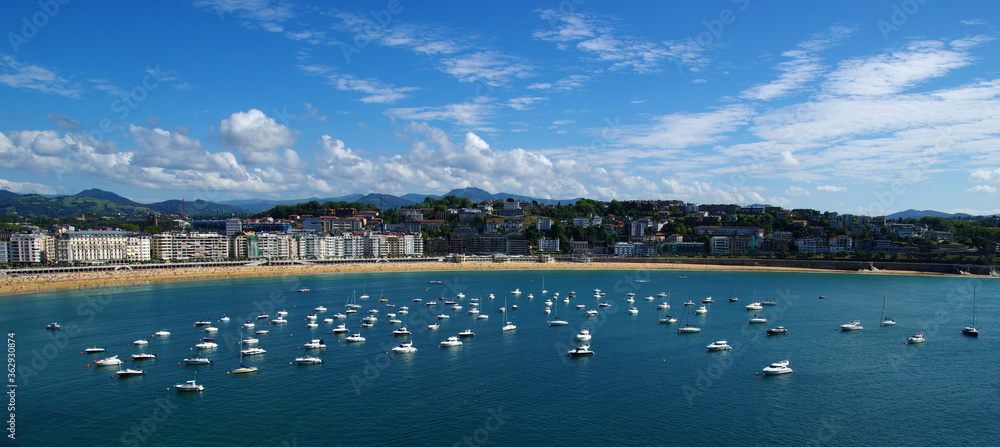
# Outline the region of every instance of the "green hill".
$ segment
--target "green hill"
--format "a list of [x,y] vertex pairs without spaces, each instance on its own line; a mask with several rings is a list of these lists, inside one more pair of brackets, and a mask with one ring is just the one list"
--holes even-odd
[[15,214],[28,217],[46,217],[51,218],[69,216],[78,216],[82,214],[95,215],[137,215],[145,212],[144,208],[103,199],[81,196],[69,196],[47,197],[34,194],[28,194],[0,201],[0,214]]

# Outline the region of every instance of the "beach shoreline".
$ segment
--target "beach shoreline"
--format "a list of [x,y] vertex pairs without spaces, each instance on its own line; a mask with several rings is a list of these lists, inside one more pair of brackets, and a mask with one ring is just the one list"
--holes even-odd
[[[396,272],[424,272],[522,270],[616,270],[639,271],[664,270],[782,272],[873,274],[855,271],[793,267],[722,265],[708,264],[620,262],[555,262],[547,263],[524,261],[500,262],[423,262],[419,263],[399,262],[356,263],[300,265],[268,265],[201,267],[182,267],[166,269],[134,270],[125,269],[108,271],[41,274],[30,276],[0,276],[0,295],[22,294],[75,289],[79,290],[103,287],[119,287],[189,281],[201,281],[255,277],[351,273]],[[891,270],[882,270],[875,274],[937,276],[955,276],[941,273]],[[428,280],[440,279],[429,275]]]

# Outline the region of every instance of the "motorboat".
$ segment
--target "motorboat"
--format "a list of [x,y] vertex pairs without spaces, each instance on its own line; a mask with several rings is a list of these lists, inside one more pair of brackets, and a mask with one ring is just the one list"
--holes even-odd
[[853,331],[860,330],[864,329],[860,322],[861,321],[856,320],[842,325],[841,326],[842,331]]
[[546,307],[551,307],[553,304],[552,300],[550,299],[548,299],[542,304]]
[[628,314],[630,315],[634,315],[638,314],[638,310],[636,307],[632,307],[628,310]]
[[746,311],[759,311],[763,309],[763,305],[759,302],[753,302],[745,306]]
[[317,357],[309,356],[305,356],[303,357],[299,357],[295,358],[295,362],[300,365],[309,364],[319,364],[323,363],[323,360]]
[[732,348],[727,342],[726,340],[721,340],[712,343],[705,348],[709,351],[718,351],[731,350]]
[[670,308],[670,306],[668,302],[664,301],[664,302],[658,305],[657,304],[657,309],[661,310],[665,310]]
[[133,345],[141,346],[142,345],[148,345],[149,342],[147,340],[143,339],[138,339],[133,342]]
[[669,294],[666,292],[662,292],[662,291],[658,293],[657,296],[663,298],[663,297],[667,297]]
[[907,344],[913,344],[924,343],[925,341],[925,337],[924,339],[923,333],[917,333],[907,338]]
[[283,310],[276,312],[276,316],[280,317],[284,317],[288,315],[288,313],[286,310]]
[[624,296],[629,297],[634,297],[635,295],[635,293],[633,292],[629,292]]
[[417,351],[417,348],[414,347],[412,342],[404,342],[399,345],[390,349],[396,353],[412,353]]
[[517,310],[518,306],[515,304],[511,306],[512,310]]
[[480,314],[476,316],[476,319],[488,319],[489,317],[489,315],[485,314]]
[[644,300],[648,301],[652,301],[656,299],[654,297],[650,295],[645,297]]
[[170,335],[170,332],[165,330],[160,330],[162,331],[158,331],[153,335],[160,337],[165,337]]
[[317,328],[318,326],[318,324],[314,322],[308,322],[304,327],[306,328],[313,329]]
[[777,305],[776,301],[772,300],[762,301],[761,304],[763,306],[775,306]]
[[773,375],[788,374],[794,371],[788,366],[790,361],[784,359],[784,361],[772,363],[770,366],[764,368],[763,371],[765,375]]
[[521,292],[518,287],[517,289],[514,290],[509,293],[512,295],[520,295],[521,293]]
[[197,357],[186,358],[182,360],[189,365],[204,365],[211,364],[213,360],[206,358],[195,356]]
[[201,341],[216,341],[217,339],[217,337],[202,337]]
[[321,339],[312,339],[311,341],[304,344],[304,348],[309,349],[322,349],[326,347],[325,342]]
[[374,326],[374,323],[365,321],[367,322],[363,322],[361,325],[362,328],[370,328]]
[[347,329],[345,324],[341,324],[339,325],[331,331],[336,334],[349,332],[349,330]]
[[625,301],[629,303],[634,303],[635,301],[636,300],[632,297],[628,297]]
[[378,314],[379,312],[379,310],[377,309],[371,309],[366,312],[371,315]]
[[705,305],[701,305],[698,309],[695,310],[695,314],[699,315],[703,315],[707,313],[707,308]]
[[435,323],[433,324],[429,324],[426,328],[426,330],[436,330],[440,328],[440,325]]
[[360,320],[367,323],[375,323],[378,321],[377,317],[373,316],[374,315],[370,315],[365,317]]
[[194,324],[194,326],[207,326],[211,325],[211,321],[201,320],[200,321],[196,321]]
[[[472,315],[476,315],[480,314],[480,311],[474,307],[467,312],[467,314]],[[547,308],[546,310],[548,310]]]
[[255,317],[255,318],[259,320],[268,319],[270,318],[270,315],[266,314],[261,314]]
[[313,310],[313,312],[320,313],[318,312],[323,312],[327,311],[327,308],[321,305],[316,307]]
[[279,318],[272,319],[269,324],[276,325],[281,324],[285,324],[289,321],[281,317],[277,317]]
[[301,287],[296,290],[301,293],[308,292],[311,290],[307,287]]
[[585,316],[588,317],[594,317],[598,315],[598,311],[595,309],[590,309],[585,312]]
[[659,324],[672,324],[678,322],[677,318],[667,315],[658,319]]
[[495,295],[493,293],[489,293],[491,294],[488,294],[487,298],[493,300],[491,299],[495,299]]
[[892,326],[896,325],[896,321],[890,318],[887,317],[883,319],[883,321],[879,324],[882,326]]
[[246,366],[241,363],[241,367],[235,368],[232,372],[232,374],[243,374],[256,372],[260,369],[259,368],[255,366],[251,367]]
[[451,336],[445,340],[440,343],[440,347],[457,347],[462,345],[464,343],[456,336]]
[[411,335],[411,332],[404,326],[392,331],[392,335],[397,336],[407,336]]
[[595,352],[591,350],[589,345],[582,345],[568,351],[568,355],[572,357],[583,356],[593,356]]
[[145,372],[140,369],[131,369],[127,368],[122,370],[117,371],[116,374],[120,377],[126,377],[143,375]]
[[218,328],[210,326],[209,327],[205,327],[203,330],[203,332],[208,333],[218,332]]
[[425,306],[436,306],[437,304],[437,302],[435,301],[429,301],[425,303]]
[[611,304],[607,302],[603,302],[599,304],[598,307],[602,307],[604,308],[611,307]]
[[764,324],[768,321],[767,320],[766,318],[755,314],[752,318],[749,319],[748,324]]
[[195,380],[189,380],[182,384],[175,384],[174,386],[175,390],[182,392],[199,392],[204,390],[204,386],[200,384],[197,384]]
[[241,350],[241,355],[256,355],[265,354],[266,352],[267,351],[262,348],[256,347],[251,347],[253,348],[248,348]]
[[527,295],[527,299],[532,299],[534,298],[533,294],[528,293],[530,294]]
[[119,359],[117,355],[107,357],[103,359],[92,361],[98,366],[117,366],[123,364],[122,360]]
[[255,327],[255,323],[251,321],[250,321],[243,323],[243,328],[250,329],[254,328]]
[[311,321],[316,321],[318,318],[318,316],[314,314],[309,314],[311,315],[307,315],[306,320]]
[[334,319],[332,318],[325,318],[323,321],[324,324],[332,324],[334,321]]
[[696,304],[691,300],[689,299],[682,304],[685,306],[692,306]]
[[230,317],[224,315],[224,316],[219,319],[219,322],[226,323],[230,322],[231,321]]
[[136,354],[132,354],[131,357],[134,360],[146,360],[155,359],[158,357],[154,354],[148,353],[138,353]]
[[417,303],[422,302],[422,299],[418,298],[416,298],[412,300],[412,302]]
[[51,330],[59,330],[61,329],[61,325],[59,323],[55,322],[51,323],[46,325],[46,329]]
[[214,349],[218,347],[218,344],[214,342],[202,342],[197,344],[196,343],[195,347],[202,350],[209,349]]
[[446,319],[450,318],[450,315],[444,314],[440,314],[436,316],[436,319]]
[[773,328],[768,328],[766,331],[768,336],[769,335],[782,335],[787,333],[787,329],[782,326],[778,326]]
[[503,313],[506,312],[506,306],[501,306],[498,310],[499,313]]
[[269,331],[265,329],[258,329],[254,331],[255,336],[256,335],[265,335],[269,333]]
[[344,314],[340,313],[337,313],[333,315],[332,314],[332,318],[337,319],[345,319],[348,317]]
[[592,337],[590,333],[588,328],[583,328],[580,332],[580,333],[576,335],[576,340],[581,341],[587,341],[591,340]]
[[582,304],[579,304],[575,306],[575,309],[584,309],[586,306]]
[[355,333],[350,336],[346,337],[345,340],[347,342],[362,342],[366,341],[366,339],[358,333]]
[[471,337],[475,336],[474,332],[471,329],[467,329],[462,331],[458,334],[459,336],[460,337]]
[[678,328],[678,333],[699,333],[701,330],[701,328],[688,324],[686,325]]
[[88,354],[95,353],[102,353],[106,351],[106,349],[104,348],[96,347],[90,347],[92,348],[87,348],[83,351]]
[[357,310],[355,309],[346,309],[344,313],[349,315],[352,314],[356,314],[357,312]]
[[713,298],[711,296],[704,298],[701,302],[704,304],[710,304],[714,302]]

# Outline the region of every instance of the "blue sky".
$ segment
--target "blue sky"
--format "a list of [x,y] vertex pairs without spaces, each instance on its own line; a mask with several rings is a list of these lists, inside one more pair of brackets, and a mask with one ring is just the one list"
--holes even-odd
[[759,203],[879,215],[910,208],[977,213],[1000,213],[1000,9],[978,2],[808,2],[741,0],[690,2],[609,2],[586,0],[539,2],[285,2],[262,0],[89,3],[8,3],[0,28],[0,188],[22,193],[70,194],[96,186],[138,200],[332,197],[348,193],[441,193],[467,186],[544,198],[677,199],[703,203]]

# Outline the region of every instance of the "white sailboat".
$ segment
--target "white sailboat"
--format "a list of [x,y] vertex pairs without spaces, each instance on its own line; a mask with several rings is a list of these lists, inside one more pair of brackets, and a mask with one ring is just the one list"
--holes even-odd
[[971,326],[963,328],[962,332],[964,336],[965,335],[973,337],[978,338],[979,333],[975,326],[976,324],[976,295],[974,289],[973,298],[973,321]]
[[[243,352],[242,348],[239,355],[240,367],[233,370],[232,373],[235,374],[240,374],[256,372],[258,371],[258,367],[254,366],[255,367],[249,367],[243,364],[242,362]],[[242,328],[241,330],[241,340],[242,338]]]
[[[506,315],[510,315],[509,314],[505,312],[505,324],[502,329],[503,332],[512,331],[516,329],[516,325],[515,325],[507,320]],[[506,297],[505,300],[505,306],[503,307],[506,307]]]
[[897,323],[892,319],[886,316],[887,298],[887,292],[886,292],[883,305],[882,312],[882,319],[881,326],[893,326]]

